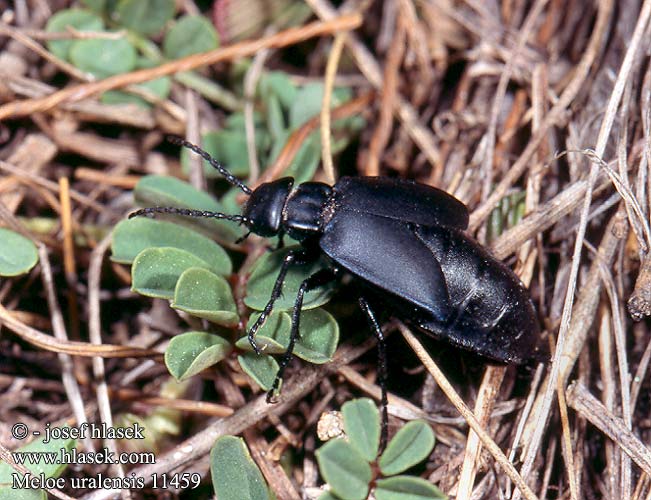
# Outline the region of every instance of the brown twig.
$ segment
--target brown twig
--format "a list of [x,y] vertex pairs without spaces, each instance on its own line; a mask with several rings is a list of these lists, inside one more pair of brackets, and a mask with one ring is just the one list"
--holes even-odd
[[12,102],[0,106],[0,121],[50,110],[62,103],[81,100],[107,91],[124,87],[131,84],[141,83],[168,75],[222,62],[252,55],[265,48],[279,48],[293,45],[305,40],[339,31],[355,29],[361,25],[362,19],[359,14],[348,14],[323,22],[316,22],[296,28],[291,28],[279,33],[266,37],[216,49],[212,51],[193,55],[163,64],[156,67],[113,76],[97,82],[75,85],[56,92],[46,97]]
[[396,25],[396,32],[392,40],[387,56],[384,71],[384,79],[382,87],[378,121],[369,144],[366,162],[361,174],[369,176],[377,176],[380,172],[380,158],[389,141],[393,122],[393,111],[398,94],[399,76],[399,71],[405,51],[406,31],[404,23],[399,15]]
[[161,352],[151,349],[107,344],[95,345],[83,342],[67,341],[63,341],[34,329],[15,319],[10,311],[0,304],[0,321],[8,328],[21,338],[31,344],[48,351],[88,357],[99,356],[105,358],[114,358],[163,356]]

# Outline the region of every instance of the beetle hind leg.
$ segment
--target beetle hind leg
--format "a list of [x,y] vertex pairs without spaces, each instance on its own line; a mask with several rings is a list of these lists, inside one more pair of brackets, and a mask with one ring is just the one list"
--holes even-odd
[[378,380],[381,390],[381,402],[382,420],[379,453],[383,452],[387,443],[388,433],[388,411],[387,380],[388,376],[385,338],[381,328],[370,306],[364,297],[359,297],[359,303],[360,307],[367,317],[369,325],[377,340],[378,348]]
[[273,402],[274,397],[277,392],[285,370],[292,358],[294,348],[296,341],[299,337],[300,319],[300,315],[304,298],[304,294],[318,287],[326,284],[336,279],[336,271],[332,269],[321,269],[303,281],[300,286],[297,295],[292,312],[290,336],[288,346],[279,363],[279,369],[274,380],[271,390],[267,394],[267,402]]

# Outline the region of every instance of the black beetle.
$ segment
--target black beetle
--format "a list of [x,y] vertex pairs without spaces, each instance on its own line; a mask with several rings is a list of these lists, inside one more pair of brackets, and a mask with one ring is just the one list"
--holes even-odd
[[280,368],[269,397],[276,392],[284,370],[291,358],[295,341],[299,334],[300,315],[304,294],[308,291],[336,279],[343,273],[351,275],[360,285],[359,303],[379,341],[380,382],[383,392],[383,444],[386,440],[386,356],[382,332],[367,299],[385,304],[394,316],[404,320],[428,335],[445,339],[453,344],[499,362],[520,363],[531,357],[535,349],[539,331],[535,310],[527,290],[514,273],[464,232],[468,223],[468,211],[464,204],[444,191],[410,181],[381,177],[343,177],[333,186],[318,182],[306,182],[294,187],[294,179],[289,177],[262,184],[253,191],[236,178],[199,147],[177,138],[172,141],[189,148],[211,163],[227,180],[250,196],[241,216],[169,207],[143,208],[129,216],[165,213],[226,219],[240,222],[252,232],[264,237],[288,235],[301,243],[301,247],[287,253],[266,307],[248,333],[250,343],[256,351],[255,334],[271,312],[275,301],[280,295],[288,268],[293,264],[312,262],[325,254],[331,265],[306,279],[301,285],[294,305],[289,346],[280,363]]

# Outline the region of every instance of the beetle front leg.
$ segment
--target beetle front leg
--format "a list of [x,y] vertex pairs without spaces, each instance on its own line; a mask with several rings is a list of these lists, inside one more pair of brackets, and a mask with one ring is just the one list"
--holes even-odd
[[270,297],[262,312],[248,332],[248,341],[258,356],[261,352],[255,340],[255,335],[258,329],[263,325],[267,318],[271,314],[275,301],[282,295],[282,289],[289,267],[294,264],[302,264],[312,262],[317,258],[310,253],[303,249],[290,250],[284,258]]
[[378,322],[374,314],[367,301],[364,297],[359,297],[359,303],[360,307],[367,317],[369,325],[377,340],[378,350],[378,380],[381,390],[381,401],[382,421],[380,441],[379,452],[384,451],[387,442],[388,434],[388,402],[387,389],[386,385],[388,376],[386,350],[386,343],[384,335]]
[[274,395],[278,390],[285,369],[291,360],[296,340],[299,336],[300,322],[300,315],[304,298],[304,294],[318,287],[326,284],[336,279],[337,274],[335,270],[331,269],[321,269],[303,281],[299,288],[292,312],[292,319],[290,335],[288,346],[279,363],[279,369],[274,380],[271,390],[267,394],[267,403],[273,402]]

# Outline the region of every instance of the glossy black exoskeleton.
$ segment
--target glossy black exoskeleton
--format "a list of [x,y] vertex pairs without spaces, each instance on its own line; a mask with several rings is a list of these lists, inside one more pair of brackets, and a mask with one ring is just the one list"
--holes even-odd
[[301,248],[287,253],[266,307],[249,332],[249,340],[256,351],[255,334],[271,312],[275,301],[280,295],[286,274],[290,265],[314,261],[324,254],[331,265],[306,279],[301,285],[294,305],[289,346],[280,363],[280,369],[270,394],[276,391],[284,370],[290,360],[299,329],[300,315],[304,293],[335,279],[347,272],[361,285],[359,301],[379,342],[380,354],[380,382],[383,389],[384,418],[386,419],[386,396],[384,388],[386,369],[383,335],[369,303],[383,303],[392,314],[431,336],[437,337],[496,361],[507,363],[521,363],[533,355],[539,332],[535,311],[527,290],[511,270],[463,232],[468,223],[468,211],[464,204],[444,191],[409,181],[379,177],[343,177],[333,186],[317,182],[306,182],[294,187],[294,180],[289,177],[263,184],[253,191],[236,179],[201,149],[184,141],[175,140],[201,155],[223,174],[230,183],[240,187],[249,197],[241,216],[163,207],[145,208],[131,216],[162,212],[235,220],[245,225],[252,232],[261,236],[288,235],[301,243]]

